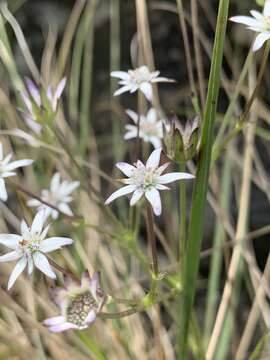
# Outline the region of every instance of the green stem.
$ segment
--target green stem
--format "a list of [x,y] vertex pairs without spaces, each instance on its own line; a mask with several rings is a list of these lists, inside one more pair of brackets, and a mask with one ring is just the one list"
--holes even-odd
[[156,240],[154,228],[154,216],[153,211],[151,206],[147,201],[147,229],[148,243],[151,250],[152,258],[152,269],[154,277],[155,278],[157,278],[158,274],[158,266],[157,253]]
[[[183,276],[183,263],[186,247],[186,182],[184,181],[180,181],[179,186],[179,203],[180,211],[179,232],[179,251],[180,271],[180,276]],[[185,172],[185,164],[183,163],[179,163],[179,168],[180,172]]]
[[200,252],[203,229],[207,190],[213,140],[217,103],[219,92],[224,43],[229,5],[229,0],[220,0],[215,39],[208,89],[203,125],[201,143],[197,173],[192,200],[190,224],[189,225],[187,248],[183,284],[183,289],[184,293],[181,302],[180,314],[181,318],[179,340],[179,359],[183,360],[187,358],[187,344],[189,327],[194,300],[199,266]]

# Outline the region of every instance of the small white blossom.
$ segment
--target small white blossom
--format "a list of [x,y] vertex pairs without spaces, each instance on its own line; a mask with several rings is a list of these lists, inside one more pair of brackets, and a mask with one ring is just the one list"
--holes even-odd
[[[47,107],[46,102],[43,104],[43,99],[41,91],[31,79],[25,78],[27,91],[20,92],[21,97],[27,111],[23,111],[23,117],[27,126],[37,134],[40,134],[42,130],[42,126],[39,118],[42,117],[43,112]],[[58,102],[63,91],[66,83],[66,78],[63,78],[56,87],[54,92],[51,85],[48,86],[46,92],[47,103],[49,103],[49,111],[56,112],[57,108]]]
[[32,273],[34,266],[36,267],[47,276],[55,280],[56,277],[46,257],[43,253],[49,253],[62,247],[73,243],[73,239],[62,237],[55,237],[45,238],[49,229],[49,225],[43,230],[46,215],[44,211],[40,211],[36,215],[30,228],[23,219],[21,223],[21,235],[13,234],[0,234],[0,244],[1,244],[13,250],[12,251],[0,257],[0,262],[14,261],[18,259],[18,261],[11,274],[8,283],[8,289],[10,289],[24,269],[28,266],[28,275]]
[[160,148],[153,151],[149,157],[145,165],[139,160],[133,165],[122,162],[116,164],[117,168],[125,174],[129,178],[120,180],[127,185],[117,190],[105,202],[107,205],[117,198],[126,194],[133,193],[130,202],[130,206],[135,205],[141,198],[144,195],[151,205],[156,216],[160,216],[162,209],[159,190],[169,190],[169,188],[163,185],[174,181],[192,179],[195,177],[189,173],[177,172],[169,173],[162,175],[163,171],[168,167],[169,162],[159,166],[160,158],[162,149]]
[[29,159],[16,160],[16,161],[11,162],[12,155],[11,153],[4,157],[2,143],[0,143],[0,198],[2,201],[6,201],[8,199],[8,195],[6,190],[5,181],[4,179],[8,177],[15,176],[17,172],[14,172],[14,170],[20,167],[22,167],[30,165],[33,163],[33,160]]
[[131,94],[139,90],[143,92],[148,101],[152,101],[153,93],[152,87],[152,83],[165,82],[173,82],[175,81],[164,77],[159,77],[160,71],[150,72],[147,66],[142,66],[134,70],[128,70],[128,72],[119,71],[115,71],[111,72],[111,77],[115,77],[120,79],[119,84],[123,86],[115,92],[113,96],[117,96],[123,93],[129,91]]
[[247,25],[248,29],[252,30],[259,33],[256,37],[255,41],[253,45],[253,51],[255,52],[261,48],[268,39],[270,39],[270,0],[266,0],[264,5],[263,14],[255,10],[251,10],[250,12],[252,16],[235,16],[230,18],[231,21],[246,25]]
[[[164,130],[169,133],[170,128],[169,124],[166,123],[165,120],[158,120],[157,111],[152,107],[148,112],[146,116],[141,115],[139,125],[139,137],[143,139],[146,142],[150,142],[156,148],[160,148],[162,145],[163,134]],[[129,124],[125,126],[126,130],[126,134],[124,135],[124,139],[126,140],[134,138],[137,138],[138,132],[138,114],[131,110],[127,110],[126,112],[136,125],[131,125]]]
[[[50,189],[43,189],[41,192],[41,199],[47,203],[52,205],[57,208],[63,213],[70,216],[73,216],[73,213],[68,204],[72,201],[71,193],[80,185],[79,181],[70,182],[66,181],[60,182],[60,175],[57,171],[53,176],[51,180]],[[53,219],[57,219],[60,213],[55,209],[44,204],[42,204],[39,200],[35,199],[30,199],[27,204],[31,207],[36,207],[40,210],[44,208],[46,211],[46,215],[49,216],[51,215]]]
[[44,325],[48,326],[51,332],[62,332],[71,329],[76,329],[81,330],[86,328],[95,320],[97,315],[101,310],[107,298],[106,296],[100,287],[99,274],[95,273],[91,279],[87,273],[83,273],[80,285],[68,279],[65,279],[65,289],[57,288],[55,292],[55,301],[59,306],[61,310],[61,315],[49,318],[44,321]]

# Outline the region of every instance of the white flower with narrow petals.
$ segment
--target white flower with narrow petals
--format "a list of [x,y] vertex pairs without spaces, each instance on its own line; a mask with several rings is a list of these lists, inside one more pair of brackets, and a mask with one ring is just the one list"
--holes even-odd
[[[158,116],[156,110],[152,107],[148,112],[146,116],[140,116],[139,129],[139,137],[143,139],[146,142],[150,142],[156,148],[160,148],[162,145],[162,141],[164,134],[164,130],[169,133],[170,128],[169,124],[166,123],[165,120],[158,120]],[[131,125],[129,124],[125,126],[126,130],[126,134],[124,136],[125,141],[129,139],[137,138],[138,132],[138,114],[131,110],[127,110],[126,112],[136,125]]]
[[192,179],[195,177],[189,173],[181,172],[175,172],[162,175],[163,171],[168,167],[169,162],[159,166],[160,158],[162,149],[160,148],[153,151],[149,157],[145,165],[139,160],[133,165],[122,162],[116,164],[117,168],[125,174],[129,178],[121,180],[126,186],[117,190],[106,200],[105,204],[108,204],[119,197],[133,192],[130,202],[131,207],[134,205],[140,200],[143,195],[150,203],[156,216],[160,216],[162,209],[159,190],[169,190],[169,188],[164,185],[178,180],[185,180]]
[[95,320],[97,315],[101,310],[106,301],[107,297],[101,289],[100,287],[99,274],[95,273],[91,279],[88,273],[85,272],[82,277],[80,285],[69,279],[65,279],[65,288],[55,288],[55,301],[59,306],[61,310],[61,315],[49,318],[44,321],[44,325],[48,326],[50,331],[56,333],[65,331],[71,329],[76,329],[81,330],[87,328]]
[[57,109],[58,102],[60,98],[65,87],[66,82],[66,78],[63,78],[56,87],[54,92],[50,84],[45,92],[45,97],[48,99],[45,102],[42,94],[42,90],[37,87],[31,79],[27,78],[25,79],[27,91],[20,92],[21,97],[27,111],[22,111],[23,117],[27,126],[37,134],[40,134],[42,130],[41,120],[44,116],[44,109],[50,113],[55,113]]
[[[60,175],[57,171],[53,176],[51,180],[50,189],[43,189],[41,192],[41,199],[47,203],[52,205],[57,208],[63,213],[70,216],[73,216],[73,212],[70,208],[69,204],[72,200],[71,193],[80,185],[80,181],[69,182],[65,180],[61,183],[60,179]],[[60,213],[55,209],[46,205],[41,203],[38,199],[30,199],[27,204],[31,207],[38,207],[39,211],[45,207],[47,216],[51,215],[53,219],[57,219]]]
[[56,276],[49,263],[44,253],[48,253],[61,248],[63,246],[69,245],[73,243],[72,238],[60,237],[55,237],[45,238],[49,229],[49,225],[43,229],[46,218],[45,211],[39,211],[36,215],[30,228],[23,219],[21,223],[21,235],[11,234],[0,234],[0,244],[1,244],[13,250],[12,251],[0,257],[0,262],[14,261],[19,260],[11,273],[8,283],[8,289],[10,289],[24,269],[28,266],[28,274],[30,275],[33,271],[34,266],[36,267],[47,276],[55,280]]
[[150,72],[147,66],[142,66],[134,70],[128,70],[128,72],[119,71],[115,71],[111,72],[111,77],[115,77],[120,79],[119,84],[123,86],[115,92],[113,96],[117,96],[123,93],[129,91],[131,94],[139,90],[144,94],[148,101],[152,101],[153,93],[152,87],[152,83],[165,82],[174,82],[174,80],[163,77],[159,77],[160,72],[158,71]]
[[4,157],[2,143],[0,143],[0,198],[2,201],[6,201],[8,199],[8,195],[6,189],[5,182],[5,178],[13,176],[17,175],[15,171],[14,173],[14,170],[20,167],[28,166],[32,164],[34,160],[28,159],[17,160],[12,162],[11,161],[12,155],[11,153]]
[[252,48],[255,53],[258,50],[263,46],[266,41],[270,39],[270,0],[266,0],[264,5],[263,14],[255,10],[251,10],[250,12],[252,16],[235,16],[230,18],[231,21],[246,25],[247,25],[248,29],[252,30],[258,33],[255,40]]

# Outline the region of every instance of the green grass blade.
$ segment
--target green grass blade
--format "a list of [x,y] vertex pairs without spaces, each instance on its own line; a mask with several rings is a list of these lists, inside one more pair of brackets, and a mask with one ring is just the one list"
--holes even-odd
[[199,264],[200,249],[203,231],[204,217],[208,181],[213,141],[213,135],[220,81],[224,42],[227,20],[229,4],[229,0],[220,0],[215,39],[208,89],[203,125],[201,144],[198,167],[192,200],[191,213],[189,228],[187,249],[183,283],[184,292],[181,303],[180,310],[181,321],[180,325],[179,348],[179,358],[183,360],[187,358],[187,345],[188,333],[195,293]]

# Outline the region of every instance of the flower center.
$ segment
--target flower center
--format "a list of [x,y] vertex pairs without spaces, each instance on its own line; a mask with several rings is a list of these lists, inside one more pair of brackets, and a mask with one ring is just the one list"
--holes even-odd
[[34,252],[39,250],[40,246],[40,238],[37,236],[31,236],[29,237],[30,238],[24,237],[19,241],[19,245],[21,249],[24,253],[25,252],[32,254]]
[[132,177],[133,183],[139,187],[143,188],[145,190],[150,187],[155,185],[155,180],[156,174],[155,170],[150,169],[146,169],[142,168],[144,169],[136,169],[133,174]]
[[96,301],[92,295],[89,291],[83,293],[75,295],[70,301],[70,302],[67,307],[66,312],[66,317],[67,321],[79,327],[83,327],[86,326],[85,321],[88,315],[91,310],[97,311],[98,307],[98,305]]
[[153,136],[161,137],[163,136],[160,136],[160,132],[157,123],[150,123],[146,121],[140,124],[140,127],[142,131],[143,132],[149,136]]
[[138,69],[132,70],[129,72],[131,77],[131,80],[137,84],[138,85],[142,84],[144,82],[150,82],[151,80],[151,75],[148,70],[149,69],[140,68]]

